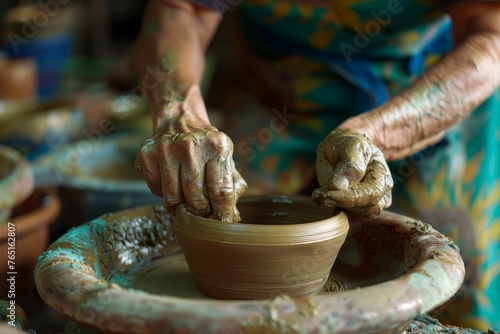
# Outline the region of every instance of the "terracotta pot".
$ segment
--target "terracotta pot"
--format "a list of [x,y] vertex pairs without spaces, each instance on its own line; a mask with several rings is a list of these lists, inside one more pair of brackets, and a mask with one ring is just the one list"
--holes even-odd
[[25,199],[32,193],[34,186],[33,171],[24,157],[16,151],[8,147],[0,145],[0,228],[6,222],[10,215],[13,207],[21,202]]
[[62,315],[102,333],[265,333],[402,334],[414,317],[428,312],[449,300],[459,288],[464,279],[464,265],[456,245],[429,225],[395,213],[383,212],[377,219],[361,220],[349,216],[350,230],[322,291],[316,295],[304,298],[279,298],[259,300],[212,300],[196,292],[184,255],[173,234],[174,213],[161,206],[147,206],[106,215],[70,230],[53,244],[40,256],[35,273],[35,281],[39,294],[46,303]]
[[334,216],[331,209],[319,206],[307,197],[252,196],[242,198],[237,205],[243,219],[242,223],[230,224],[196,216],[182,208],[177,212],[173,227],[176,238],[182,248],[198,289],[207,296],[219,299],[264,299],[282,295],[293,297],[305,297],[317,293],[325,284],[340,249],[345,240],[349,227],[346,215],[341,211]]
[[[7,267],[7,261],[0,261],[0,281],[6,282],[8,272],[16,272],[15,278],[16,294],[16,303],[23,305],[23,299],[27,298],[34,285],[33,274],[38,256],[46,249],[49,243],[50,232],[49,228],[51,224],[58,217],[60,210],[60,202],[58,198],[53,192],[44,190],[36,190],[29,198],[14,209],[13,216],[9,223],[0,225],[0,254],[7,254],[9,243],[15,242],[15,271]],[[0,290],[0,299],[7,300],[8,284],[2,284]],[[9,232],[14,232],[15,240],[9,239]]]

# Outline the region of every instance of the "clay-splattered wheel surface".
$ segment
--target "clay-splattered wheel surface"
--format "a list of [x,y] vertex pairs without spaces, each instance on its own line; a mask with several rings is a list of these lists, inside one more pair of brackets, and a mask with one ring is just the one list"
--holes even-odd
[[103,216],[69,231],[40,256],[35,274],[37,289],[46,303],[63,315],[100,332],[117,333],[387,333],[403,333],[414,317],[427,312],[444,303],[459,289],[464,277],[464,265],[458,251],[451,241],[424,223],[385,211],[378,219],[362,221],[350,218],[350,231],[333,267],[330,277],[320,293],[311,297],[295,299],[280,295],[271,300],[222,301],[208,299],[196,290],[182,252],[174,237],[172,230],[173,214],[161,206],[147,206]]

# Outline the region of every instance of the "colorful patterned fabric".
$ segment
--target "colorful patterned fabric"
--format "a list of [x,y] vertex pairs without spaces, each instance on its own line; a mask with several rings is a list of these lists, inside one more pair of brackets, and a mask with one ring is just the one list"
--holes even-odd
[[[313,189],[315,152],[318,143],[343,120],[369,110],[385,101],[410,84],[452,47],[451,24],[437,0],[295,0],[246,0],[238,7],[243,55],[246,65],[246,79],[254,95],[260,101],[239,100],[244,106],[234,113],[235,120],[228,132],[235,144],[235,153],[238,166],[250,187],[249,193],[308,193]],[[459,294],[439,311],[438,318],[445,323],[480,329],[500,327],[500,94],[496,93],[459,125],[449,131],[444,141],[405,160],[392,164],[395,185],[393,210],[425,221],[452,238],[461,249],[467,270],[465,283]]]

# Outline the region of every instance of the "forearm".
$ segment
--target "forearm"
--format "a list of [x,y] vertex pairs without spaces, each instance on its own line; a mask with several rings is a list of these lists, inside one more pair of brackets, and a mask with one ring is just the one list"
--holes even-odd
[[187,1],[177,0],[152,0],[148,4],[144,14],[142,27],[137,44],[137,59],[136,63],[141,85],[146,93],[155,130],[159,125],[163,126],[171,120],[177,120],[182,116],[191,121],[210,124],[204,108],[184,108],[183,104],[188,104],[193,94],[198,94],[199,85],[204,71],[204,53],[218,25],[219,18],[217,13],[195,7]]
[[500,85],[500,33],[491,31],[479,31],[469,35],[452,51],[424,73],[416,82],[388,102],[372,111],[355,118],[347,120],[340,128],[366,133],[382,151],[387,160],[396,160],[402,158],[438,141],[448,129],[459,122],[488,97]]

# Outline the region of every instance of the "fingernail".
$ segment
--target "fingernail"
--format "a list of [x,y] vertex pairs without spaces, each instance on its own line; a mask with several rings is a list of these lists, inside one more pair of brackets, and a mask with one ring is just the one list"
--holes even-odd
[[343,190],[345,190],[349,188],[349,181],[346,176],[340,175],[339,175],[332,180],[332,185],[334,189]]
[[314,190],[311,196],[312,196],[313,199],[316,199],[322,197],[325,191],[322,188],[318,188]]
[[338,205],[338,203],[334,200],[329,199],[325,199],[324,202],[324,204],[330,207],[337,207]]

